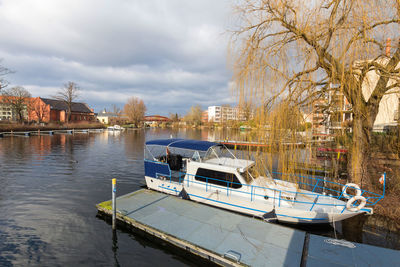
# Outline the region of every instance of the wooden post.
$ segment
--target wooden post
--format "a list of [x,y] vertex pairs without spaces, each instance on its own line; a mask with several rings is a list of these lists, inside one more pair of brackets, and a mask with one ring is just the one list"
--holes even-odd
[[112,229],[115,230],[116,228],[116,178],[113,178],[112,181]]

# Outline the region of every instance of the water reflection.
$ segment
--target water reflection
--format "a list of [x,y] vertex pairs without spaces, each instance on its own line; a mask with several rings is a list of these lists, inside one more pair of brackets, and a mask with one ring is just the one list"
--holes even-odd
[[118,240],[117,231],[118,230],[114,229],[112,231],[112,248],[114,259],[114,265],[115,267],[119,267],[120,265],[118,261],[118,255],[117,257],[118,247]]
[[0,138],[0,233],[0,265],[63,265],[70,266],[76,264],[80,265],[107,266],[118,264],[129,265],[136,263],[142,265],[153,265],[160,261],[170,266],[185,265],[185,260],[161,249],[144,247],[134,240],[129,234],[125,233],[111,244],[112,236],[108,236],[111,227],[95,218],[96,211],[95,204],[110,198],[111,178],[118,177],[119,194],[125,194],[139,189],[143,178],[143,146],[145,135],[143,131],[134,134],[130,132],[118,135],[106,133],[42,136]]

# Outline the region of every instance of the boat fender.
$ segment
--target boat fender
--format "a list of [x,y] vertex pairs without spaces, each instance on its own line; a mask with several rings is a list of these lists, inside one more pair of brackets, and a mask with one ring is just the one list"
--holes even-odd
[[[346,204],[346,209],[352,212],[356,212],[363,208],[366,204],[366,200],[365,197],[361,196],[355,196],[348,200]],[[361,201],[361,203],[357,206],[353,206],[353,203],[356,201]]]
[[350,187],[354,188],[356,191],[356,196],[361,196],[361,192],[362,193],[360,188],[357,184],[351,183],[347,183],[347,184],[343,186],[342,191],[342,196],[345,198],[350,199],[351,197],[351,196],[347,194],[347,189]]

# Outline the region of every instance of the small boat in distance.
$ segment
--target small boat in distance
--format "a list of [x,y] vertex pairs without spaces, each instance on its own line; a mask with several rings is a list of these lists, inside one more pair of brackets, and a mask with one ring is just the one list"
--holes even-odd
[[[144,163],[147,188],[210,205],[266,219],[276,219],[281,222],[314,224],[337,222],[364,213],[372,214],[372,206],[384,197],[384,193],[380,195],[360,189],[357,185],[351,183],[344,185],[318,178],[302,176],[302,182],[294,183],[273,178],[267,169],[261,170],[255,166],[255,161],[236,158],[234,154],[222,144],[205,141],[178,139],[162,139],[145,142],[145,158]],[[354,194],[349,193],[350,188]]]
[[108,125],[107,130],[112,131],[122,131],[125,129],[119,125],[115,125],[113,126],[109,126]]

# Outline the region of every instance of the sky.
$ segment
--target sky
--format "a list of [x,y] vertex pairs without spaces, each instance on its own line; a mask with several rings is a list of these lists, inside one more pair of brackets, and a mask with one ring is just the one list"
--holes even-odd
[[1,65],[15,71],[4,78],[10,82],[9,87],[22,86],[35,97],[52,98],[69,80],[77,83],[80,88],[79,102],[85,102],[97,112],[105,108],[110,109],[113,103],[122,108],[128,98],[134,96],[143,99],[146,106],[148,115],[177,113],[183,116],[194,105],[198,104],[204,109],[211,105],[236,104],[237,100],[232,90],[231,71],[227,65],[228,55],[229,30],[232,19],[232,1],[226,0],[142,0],[39,0],[0,0],[0,53]]

